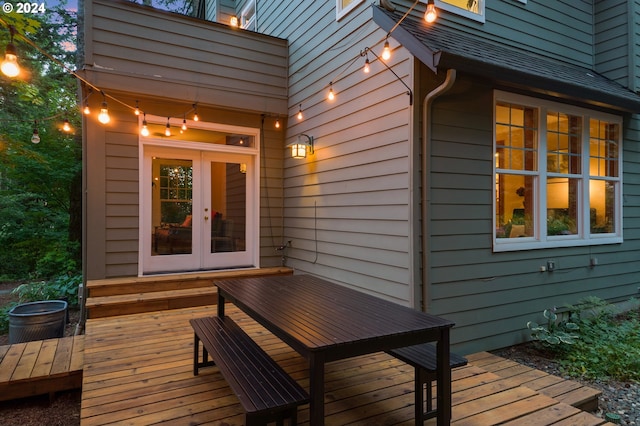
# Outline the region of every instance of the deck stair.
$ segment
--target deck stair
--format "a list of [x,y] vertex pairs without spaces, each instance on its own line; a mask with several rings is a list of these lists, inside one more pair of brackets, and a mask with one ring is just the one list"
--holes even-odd
[[84,360],[84,335],[79,335],[64,338],[33,341],[5,346],[0,346],[0,401],[4,401],[44,394],[52,395],[57,392],[81,388],[82,383]]
[[121,315],[212,305],[217,303],[217,290],[213,284],[215,280],[243,277],[274,275],[288,275],[294,273],[291,269],[283,267],[245,270],[222,271],[156,276],[114,278],[87,281],[87,290],[88,294],[86,304],[87,318],[100,318]]

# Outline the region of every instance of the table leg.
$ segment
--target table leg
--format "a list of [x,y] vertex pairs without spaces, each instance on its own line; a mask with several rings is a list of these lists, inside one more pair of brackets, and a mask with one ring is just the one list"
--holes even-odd
[[225,316],[225,298],[220,293],[220,291],[218,291],[217,311],[217,315],[221,318]]
[[440,331],[440,337],[437,343],[437,426],[450,426],[452,412],[451,405],[451,369],[449,364],[450,352],[450,343],[449,328]]
[[310,426],[320,426],[324,425],[324,376],[325,364],[323,356],[311,355],[309,361],[310,391]]

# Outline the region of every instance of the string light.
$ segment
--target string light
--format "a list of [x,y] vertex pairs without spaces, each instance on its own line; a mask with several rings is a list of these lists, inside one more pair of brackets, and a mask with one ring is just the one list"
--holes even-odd
[[391,56],[391,52],[389,43],[388,38],[385,41],[382,54],[381,56],[383,60],[387,61],[389,60]]
[[68,119],[65,119],[62,128],[62,130],[66,132],[70,132],[71,130],[71,128],[70,123]]
[[199,121],[199,117],[197,113],[197,104],[193,104],[194,113],[193,120],[194,121]]
[[363,72],[366,74],[370,73],[370,62],[368,56],[369,55],[367,55],[363,69]]
[[302,110],[301,105],[300,103],[298,114],[297,112],[297,118],[298,120],[302,120],[303,118]]
[[91,112],[88,102],[85,102],[85,106],[84,107],[83,112],[85,115],[89,115]]
[[106,101],[106,97],[104,93],[102,93],[103,95],[103,103],[102,101],[100,112],[98,116],[98,120],[103,124],[108,124],[110,121],[110,117],[108,111],[107,103]]
[[170,120],[169,122],[170,118],[170,117],[167,118],[167,122],[165,130],[165,136],[170,137],[171,135]]
[[332,83],[331,81],[328,96],[328,100],[331,101],[333,101],[335,99],[335,95],[332,87]]
[[34,127],[31,139],[32,144],[36,144],[40,143],[40,139],[41,141],[37,127],[37,121],[38,120],[34,121]]
[[186,118],[183,118],[182,126],[181,127],[181,131],[186,131],[187,129],[187,127]]
[[15,32],[15,28],[13,26],[9,26],[10,34],[10,41],[7,45],[5,51],[5,57],[0,67],[3,73],[8,77],[16,77],[20,72],[20,68],[17,61],[17,50],[13,42]]
[[437,18],[437,13],[435,7],[434,0],[428,0],[428,2],[424,17],[425,21],[429,23],[433,23]]
[[136,104],[134,112],[135,115],[138,116],[140,115],[140,110],[138,105],[138,101],[136,99]]
[[143,114],[143,118],[142,127],[140,132],[142,136],[146,137],[149,136],[149,131],[146,119],[146,114]]
[[278,118],[277,120],[276,118],[275,123],[274,125],[276,129],[279,129],[280,127],[280,122]]

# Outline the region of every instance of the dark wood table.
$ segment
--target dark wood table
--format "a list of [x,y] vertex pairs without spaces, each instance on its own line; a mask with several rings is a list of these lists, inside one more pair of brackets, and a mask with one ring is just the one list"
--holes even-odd
[[422,312],[308,275],[293,275],[268,277],[231,279],[216,282],[218,289],[218,316],[224,316],[225,301],[230,301],[307,359],[309,363],[310,389],[310,425],[324,425],[324,380],[325,364],[332,361],[427,342],[437,342],[437,395],[438,425],[449,425],[451,417],[451,370],[449,366],[449,332],[454,323],[448,320]]

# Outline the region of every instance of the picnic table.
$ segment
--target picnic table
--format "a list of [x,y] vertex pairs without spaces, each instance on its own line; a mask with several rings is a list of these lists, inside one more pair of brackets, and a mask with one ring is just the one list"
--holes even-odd
[[225,317],[225,301],[231,302],[307,359],[309,364],[310,425],[324,425],[324,382],[325,364],[332,361],[429,342],[436,342],[437,354],[437,426],[449,425],[451,417],[451,370],[449,366],[450,347],[449,332],[454,323],[446,319],[422,312],[340,285],[309,275],[265,277],[230,279],[215,282],[218,289],[218,317]]

